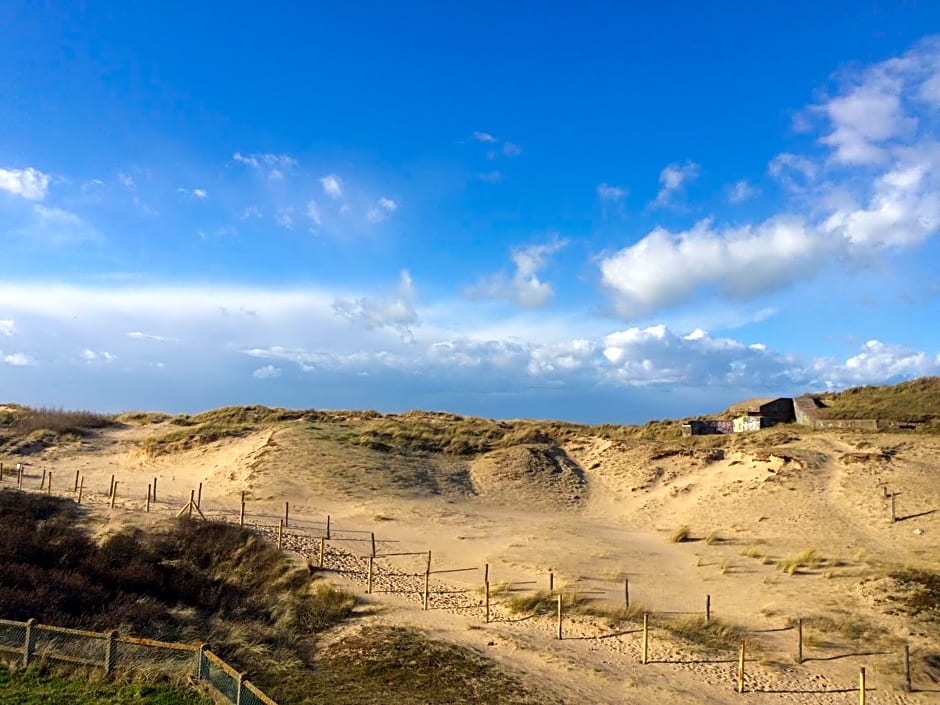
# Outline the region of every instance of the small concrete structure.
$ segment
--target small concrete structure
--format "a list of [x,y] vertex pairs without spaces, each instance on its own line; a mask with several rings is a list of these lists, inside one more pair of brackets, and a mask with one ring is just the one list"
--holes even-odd
[[788,423],[795,420],[794,403],[793,398],[756,398],[743,401],[729,407],[729,411],[739,416],[748,416],[763,417],[771,419],[777,423]]

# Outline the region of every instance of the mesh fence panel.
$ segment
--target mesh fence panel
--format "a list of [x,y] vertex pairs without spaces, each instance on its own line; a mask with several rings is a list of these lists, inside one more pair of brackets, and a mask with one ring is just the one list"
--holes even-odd
[[238,690],[238,681],[237,677],[223,667],[219,661],[211,657],[207,651],[204,661],[203,670],[203,678],[209,682],[219,693],[228,699],[233,703],[237,702]]
[[242,687],[242,692],[240,701],[241,705],[277,705],[274,701],[269,698],[252,684],[248,681],[244,681]]
[[0,650],[5,653],[22,653],[24,649],[26,636],[26,625],[23,623],[0,620]]
[[42,625],[33,625],[34,643],[33,653],[37,659],[50,659],[101,667],[105,667],[105,656],[107,639],[104,635],[76,630],[68,630]]
[[122,639],[118,639],[115,644],[115,667],[126,670],[132,670],[142,672],[157,672],[163,674],[185,676],[196,672],[197,647],[185,650],[160,646],[153,644],[144,644]]

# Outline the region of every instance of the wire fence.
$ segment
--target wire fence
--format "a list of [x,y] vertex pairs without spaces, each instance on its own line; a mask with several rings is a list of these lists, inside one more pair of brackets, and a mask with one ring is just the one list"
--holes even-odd
[[0,652],[13,657],[25,668],[35,664],[55,662],[102,669],[108,675],[117,670],[158,674],[179,678],[195,675],[200,682],[205,682],[220,695],[235,705],[277,705],[277,703],[244,678],[244,674],[237,671],[203,645],[166,642],[120,635],[117,631],[99,632],[39,624],[32,620],[25,622],[0,620]]

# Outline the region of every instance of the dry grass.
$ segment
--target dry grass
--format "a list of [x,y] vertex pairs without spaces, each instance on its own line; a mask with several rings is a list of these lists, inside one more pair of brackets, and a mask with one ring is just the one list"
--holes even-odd
[[662,626],[671,634],[693,644],[715,651],[725,651],[736,647],[746,635],[746,630],[742,627],[730,624],[714,618],[707,621],[703,615],[697,615],[673,621],[663,621]]
[[819,554],[816,549],[806,549],[800,553],[780,559],[777,563],[777,567],[783,572],[789,575],[797,574],[801,568],[815,569],[827,563],[826,559]]
[[114,417],[85,410],[72,411],[55,408],[33,408],[13,405],[4,407],[0,412],[0,448],[10,453],[28,453],[60,443],[79,441],[93,430],[115,424]]
[[940,430],[940,377],[926,377],[890,386],[867,386],[851,388],[841,392],[813,395],[818,400],[820,417],[832,419],[880,419],[925,424],[922,430],[933,431]]
[[679,543],[688,541],[691,537],[691,529],[687,526],[681,526],[672,532],[669,537],[669,541],[672,543]]

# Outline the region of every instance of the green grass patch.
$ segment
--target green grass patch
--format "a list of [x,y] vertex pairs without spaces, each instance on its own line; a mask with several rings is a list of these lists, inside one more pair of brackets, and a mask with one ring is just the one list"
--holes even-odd
[[5,705],[212,705],[212,698],[176,684],[153,684],[106,682],[90,682],[86,679],[60,676],[33,669],[12,671],[0,666],[0,704]]

